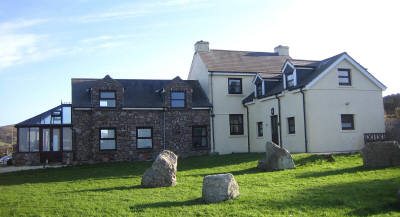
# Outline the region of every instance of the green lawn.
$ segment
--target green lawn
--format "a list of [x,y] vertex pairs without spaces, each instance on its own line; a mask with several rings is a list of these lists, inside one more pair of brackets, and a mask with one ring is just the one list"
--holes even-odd
[[[255,168],[257,161],[263,156],[259,154],[232,154],[234,155],[198,157],[180,160],[178,164],[177,187],[146,189],[140,188],[140,178],[145,169],[150,166],[152,162],[122,163],[102,164],[0,174],[0,216],[368,216],[400,216],[400,211],[396,203],[396,193],[400,186],[400,167],[374,170],[363,169],[361,155],[335,155],[336,162],[328,162],[317,156],[302,154],[294,155],[297,169],[274,172],[261,172]],[[202,177],[209,174],[232,172],[240,186],[240,197],[235,200],[214,204],[203,204],[201,200]]]

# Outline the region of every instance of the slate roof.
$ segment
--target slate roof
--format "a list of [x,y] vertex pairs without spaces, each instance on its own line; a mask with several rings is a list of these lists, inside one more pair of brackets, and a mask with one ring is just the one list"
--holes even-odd
[[[297,69],[298,73],[298,80],[297,85],[287,89],[291,90],[298,89],[303,87],[309,83],[319,75],[340,58],[348,53],[344,52],[320,61],[310,60],[306,60],[290,59],[286,60],[290,62],[296,67],[301,67],[301,69]],[[272,96],[280,93],[284,91],[284,87],[281,81],[280,84],[276,86],[265,95],[258,98],[264,98]],[[255,97],[254,93],[252,93],[241,102],[244,103],[251,102]]]
[[225,50],[215,50],[211,49],[210,51],[203,51],[198,53],[203,61],[206,65],[209,71],[213,72],[250,73],[259,73],[263,78],[267,78],[273,76],[280,73],[282,67],[286,60],[291,58],[288,56],[279,56],[278,53],[270,52],[237,51]]
[[[123,107],[138,108],[159,108],[163,107],[163,100],[160,91],[163,87],[170,83],[173,80],[153,80],[131,79],[113,79],[122,85],[124,89]],[[89,89],[95,85],[95,82],[102,79],[94,79],[76,78],[72,80],[72,107],[91,107],[91,101]],[[212,107],[206,95],[197,80],[184,80],[184,82],[191,86],[193,90],[192,101],[192,107]]]

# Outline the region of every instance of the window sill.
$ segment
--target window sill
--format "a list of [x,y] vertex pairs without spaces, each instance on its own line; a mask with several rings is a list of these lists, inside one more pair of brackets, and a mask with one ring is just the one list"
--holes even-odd
[[296,136],[296,134],[295,133],[289,134],[291,133],[286,134],[289,136]]
[[151,151],[154,149],[152,148],[137,148],[136,146],[136,150],[137,150],[141,151],[139,150],[146,151]]
[[237,97],[241,97],[246,96],[242,93],[234,94],[232,92],[231,94],[229,93],[227,94],[226,95],[226,96]]
[[229,135],[229,138],[235,138],[248,137],[246,135],[242,134],[240,135]]
[[345,130],[341,129],[340,132],[343,133],[355,133],[358,132],[354,129],[355,130]]
[[259,140],[264,139],[264,136],[258,136],[255,138]]
[[118,150],[116,149],[101,149],[98,151],[103,152],[113,152]]
[[351,88],[355,88],[351,85],[338,85],[338,88],[345,88],[343,89]]

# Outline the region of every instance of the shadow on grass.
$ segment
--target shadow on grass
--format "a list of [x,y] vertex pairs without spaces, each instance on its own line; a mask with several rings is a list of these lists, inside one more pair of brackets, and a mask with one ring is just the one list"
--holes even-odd
[[[142,189],[144,188],[140,185],[136,185],[132,186],[119,186],[106,188],[102,188],[90,189],[81,190],[73,191],[73,193],[91,192],[101,192],[118,191],[132,190],[137,189]],[[64,193],[72,193],[70,192],[61,192]]]
[[208,169],[212,168],[238,164],[255,161],[258,161],[264,155],[260,154],[250,153],[237,153],[239,154],[217,155],[203,156],[180,159],[178,162],[178,171],[183,171],[197,169]]
[[298,211],[301,210],[318,212],[322,215],[323,212],[329,212],[330,209],[349,209],[350,211],[346,213],[346,215],[359,216],[363,216],[383,214],[400,211],[400,207],[396,206],[397,199],[396,196],[397,190],[400,184],[400,177],[383,180],[371,180],[322,186],[322,187],[311,188],[298,192],[292,196],[288,195],[287,199],[281,200],[259,201],[252,201],[261,207],[268,203],[269,209],[279,210],[284,209],[289,209]]
[[195,177],[203,177],[209,175],[213,175],[225,173],[230,173],[235,176],[242,175],[252,174],[259,173],[265,173],[265,171],[263,171],[255,167],[251,167],[253,168],[242,169],[244,170],[228,171],[230,170],[218,172],[212,173],[201,173],[188,175],[188,176]]
[[144,172],[146,168],[150,167],[151,162],[125,162],[123,163],[114,163],[89,165],[75,166],[59,168],[53,168],[34,170],[20,171],[2,174],[1,173],[0,186],[18,185],[22,184],[31,183],[29,184],[38,183],[65,182],[70,182],[82,180],[111,179],[130,178],[136,176],[141,176]]
[[[22,171],[1,174],[0,186],[4,186],[17,185],[29,183],[40,183],[63,182],[69,182],[81,180],[112,179],[130,178],[136,176],[141,176],[147,168],[151,166],[152,162],[122,162],[118,163],[103,163],[91,165],[73,166],[69,167]],[[220,167],[243,163],[257,160],[261,156],[258,154],[231,154],[218,156],[217,155],[193,157],[179,159],[178,164],[178,171],[192,170],[193,169]]]
[[146,208],[147,209],[160,208],[180,207],[181,207],[197,205],[201,205],[205,204],[202,199],[203,198],[196,198],[198,199],[194,199],[185,201],[169,201],[152,203],[135,205],[129,207],[129,209],[133,212],[144,212]]

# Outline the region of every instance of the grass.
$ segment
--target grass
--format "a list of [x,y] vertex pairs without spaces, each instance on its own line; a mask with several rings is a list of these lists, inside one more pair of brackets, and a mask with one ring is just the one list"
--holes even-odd
[[[196,157],[180,160],[178,165],[177,186],[166,188],[144,189],[140,187],[140,178],[146,168],[150,166],[152,162],[118,163],[91,165],[0,174],[0,216],[400,216],[400,210],[397,206],[396,193],[400,186],[400,167],[373,170],[363,169],[361,155],[335,155],[336,162],[328,162],[319,156],[303,154],[294,155],[297,168],[293,170],[270,172],[261,172],[255,168],[257,161],[263,156],[259,154],[234,154],[232,155]],[[214,204],[204,204],[201,200],[202,179],[206,174],[232,172],[240,186],[240,197],[235,200]]]

